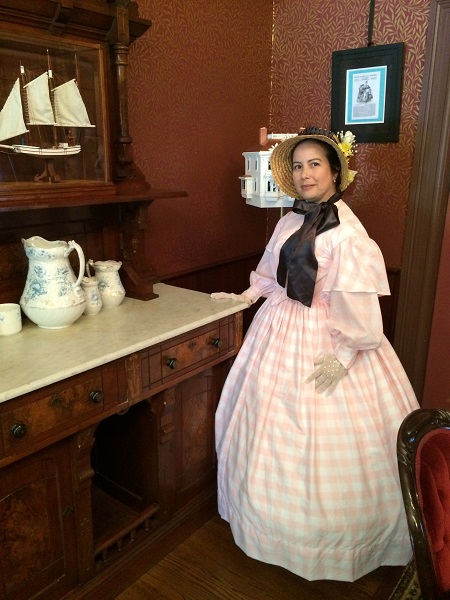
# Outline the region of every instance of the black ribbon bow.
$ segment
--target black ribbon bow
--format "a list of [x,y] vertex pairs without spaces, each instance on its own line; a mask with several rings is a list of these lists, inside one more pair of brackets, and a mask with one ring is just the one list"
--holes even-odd
[[311,307],[317,275],[318,264],[315,255],[315,237],[320,234],[339,225],[338,208],[334,205],[342,196],[342,192],[337,192],[327,202],[315,203],[298,199],[294,202],[293,211],[305,215],[304,221],[301,227],[288,238],[281,248],[277,273],[277,281],[283,288],[286,284],[287,295],[292,299],[297,300],[306,306]]

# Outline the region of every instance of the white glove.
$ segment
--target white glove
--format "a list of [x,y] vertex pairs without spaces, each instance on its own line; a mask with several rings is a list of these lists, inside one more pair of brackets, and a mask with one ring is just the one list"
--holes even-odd
[[216,299],[231,299],[236,301],[245,302],[249,307],[252,303],[251,299],[243,294],[238,295],[233,293],[217,292],[211,294],[211,298]]
[[329,394],[333,392],[340,380],[344,377],[348,370],[341,364],[334,354],[329,354],[327,355],[317,357],[314,362],[315,366],[320,365],[306,380],[307,383],[311,382],[315,379],[316,390],[319,394],[327,390]]

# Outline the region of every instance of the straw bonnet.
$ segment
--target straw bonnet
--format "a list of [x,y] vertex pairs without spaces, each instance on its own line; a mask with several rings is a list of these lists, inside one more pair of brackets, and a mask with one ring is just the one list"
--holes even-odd
[[294,185],[292,174],[292,157],[294,149],[299,142],[308,139],[314,139],[322,141],[330,145],[337,153],[341,166],[339,191],[344,191],[353,180],[356,172],[349,169],[348,162],[351,156],[356,152],[355,147],[355,137],[349,130],[345,134],[341,132],[337,135],[331,131],[315,127],[309,127],[300,132],[297,136],[289,138],[276,146],[272,152],[270,160],[271,168],[275,181],[282,192],[293,198],[300,197]]

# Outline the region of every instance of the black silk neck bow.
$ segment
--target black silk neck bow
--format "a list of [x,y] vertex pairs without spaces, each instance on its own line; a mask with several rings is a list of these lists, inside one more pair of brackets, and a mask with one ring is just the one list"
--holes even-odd
[[339,225],[338,208],[334,205],[342,196],[342,191],[333,195],[327,202],[315,203],[298,199],[294,201],[293,212],[304,214],[305,218],[301,227],[288,238],[281,248],[277,273],[277,281],[283,288],[286,284],[287,295],[292,299],[297,300],[306,306],[311,307],[317,274],[318,263],[315,254],[315,237],[320,234]]

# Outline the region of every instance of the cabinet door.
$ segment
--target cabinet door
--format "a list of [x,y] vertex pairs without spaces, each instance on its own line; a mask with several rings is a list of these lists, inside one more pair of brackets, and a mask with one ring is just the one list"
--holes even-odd
[[0,471],[0,599],[5,600],[24,600],[28,598],[43,600],[54,600],[61,597],[77,584],[77,560],[76,556],[73,499],[71,480],[71,464],[68,441],[63,441],[5,468]]
[[176,508],[181,508],[190,500],[213,484],[215,490],[215,474],[216,460],[214,440],[214,417],[218,399],[214,379],[214,369],[210,369],[176,386],[175,403],[175,474]]
[[231,359],[202,372],[155,396],[151,400],[153,410],[157,417],[159,433],[158,465],[159,469],[159,490],[160,518],[167,519],[176,512],[182,510],[190,512],[187,506],[191,501],[195,503],[205,501],[216,493],[216,461],[214,427],[215,413],[223,384],[232,362]]
[[216,469],[215,434],[215,414],[224,382],[232,363],[233,359],[229,359],[179,384],[175,389],[174,421],[175,425],[174,436],[175,510],[183,509],[191,501],[195,502],[204,500],[216,494]]

